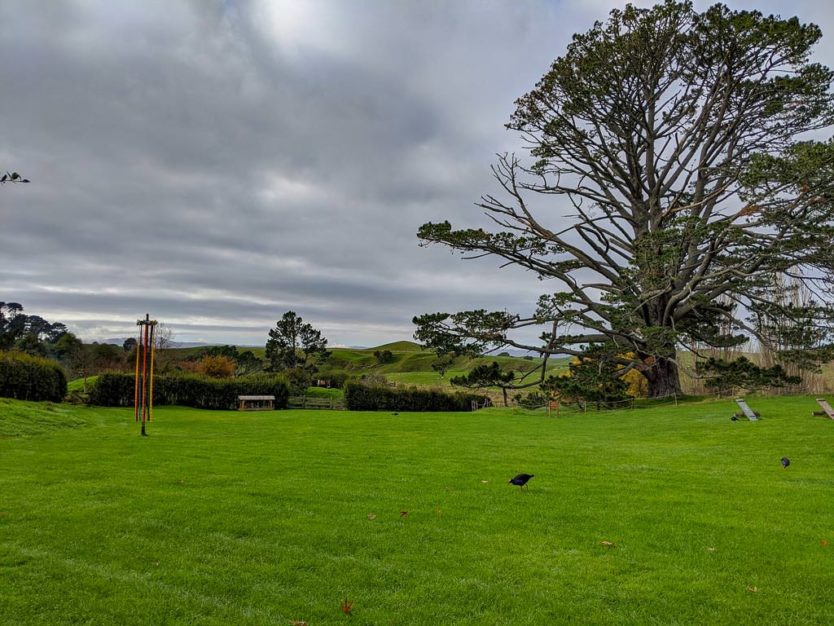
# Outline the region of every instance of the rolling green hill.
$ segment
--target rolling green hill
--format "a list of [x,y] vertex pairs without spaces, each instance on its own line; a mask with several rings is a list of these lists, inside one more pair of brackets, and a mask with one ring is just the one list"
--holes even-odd
[[[322,374],[343,372],[350,376],[374,375],[383,376],[391,382],[402,384],[443,388],[451,388],[450,379],[455,376],[464,375],[478,365],[498,362],[504,369],[522,373],[530,371],[541,363],[540,359],[530,359],[508,356],[460,357],[454,360],[444,376],[431,368],[437,356],[432,352],[422,350],[418,344],[403,341],[372,348],[362,349],[334,348],[328,362],[321,368]],[[558,371],[567,368],[567,359],[551,360],[548,371]],[[388,363],[380,363],[373,352],[388,350],[392,353],[392,361]]]
[[[437,357],[433,353],[422,349],[419,344],[408,341],[400,341],[369,348],[332,348],[330,359],[319,368],[322,377],[343,373],[352,378],[360,378],[367,375],[382,376],[394,383],[443,388],[452,388],[449,381],[452,377],[465,374],[479,364],[489,364],[496,360],[504,369],[519,372],[528,372],[541,363],[541,359],[506,356],[488,356],[476,358],[461,357],[455,360],[444,377],[431,368]],[[167,351],[174,361],[183,360],[198,355],[202,349],[190,347]],[[554,372],[567,368],[568,359],[551,359],[548,371]],[[380,363],[374,353],[388,350],[392,353],[392,361],[388,363]],[[264,359],[264,348],[240,347],[239,351],[251,350],[258,358]]]

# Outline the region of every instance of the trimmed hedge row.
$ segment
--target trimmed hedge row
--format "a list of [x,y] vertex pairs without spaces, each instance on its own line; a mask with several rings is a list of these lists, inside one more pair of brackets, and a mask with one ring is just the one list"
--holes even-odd
[[438,391],[413,388],[409,389],[403,389],[373,386],[367,386],[357,383],[348,383],[345,388],[345,400],[348,410],[390,410],[424,412],[428,411],[439,412],[449,412],[472,411],[472,401],[483,403],[485,396],[461,392],[453,393],[446,393]]
[[61,402],[67,392],[67,380],[63,369],[56,362],[18,352],[0,352],[0,397],[6,397],[24,400]]
[[[275,408],[286,408],[289,395],[289,386],[283,377],[271,375],[248,376],[236,379],[224,380],[192,375],[179,376],[154,376],[153,401],[154,405],[178,405],[206,409],[232,410],[238,408],[238,395],[275,395]],[[99,376],[90,394],[89,404],[101,406],[134,406],[134,378],[133,374],[117,373],[106,373]]]

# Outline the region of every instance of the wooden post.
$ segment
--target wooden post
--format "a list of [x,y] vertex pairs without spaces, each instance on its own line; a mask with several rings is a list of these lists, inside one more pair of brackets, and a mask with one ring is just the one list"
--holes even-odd
[[147,373],[148,339],[148,326],[143,324],[142,335],[143,339],[142,376],[140,392],[141,433],[141,436],[147,436],[145,427],[146,415],[145,409],[146,405]]

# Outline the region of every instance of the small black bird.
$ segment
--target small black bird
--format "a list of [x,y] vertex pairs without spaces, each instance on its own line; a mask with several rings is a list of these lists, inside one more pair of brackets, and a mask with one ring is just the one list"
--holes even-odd
[[508,484],[518,485],[521,488],[525,486],[528,482],[534,475],[523,473],[517,475],[508,481]]
[[781,464],[785,470],[786,469],[787,469],[790,464],[790,460],[786,457],[782,457],[781,460]]
[[734,414],[731,418],[730,417],[731,421],[739,421],[739,418],[735,415]]

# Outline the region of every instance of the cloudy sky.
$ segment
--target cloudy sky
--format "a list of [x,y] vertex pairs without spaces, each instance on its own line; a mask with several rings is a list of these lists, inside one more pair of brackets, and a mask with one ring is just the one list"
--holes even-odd
[[[529,312],[545,286],[529,275],[489,260],[462,261],[442,247],[420,248],[414,233],[423,222],[447,219],[460,226],[485,223],[474,203],[481,194],[496,191],[488,170],[496,152],[520,150],[518,138],[504,129],[515,99],[530,89],[572,37],[621,4],[605,0],[473,0],[469,1],[319,0],[4,0],[0,5],[0,169],[17,170],[34,182],[0,189],[0,301],[20,301],[28,312],[66,323],[86,341],[133,334],[135,320],[146,312],[171,327],[177,340],[263,345],[268,330],[285,310],[294,310],[323,331],[333,345],[372,345],[411,337],[415,313],[484,308]],[[819,24],[827,35],[817,49],[816,60],[834,66],[834,6],[820,0],[729,2],[735,8],[755,8]]]

